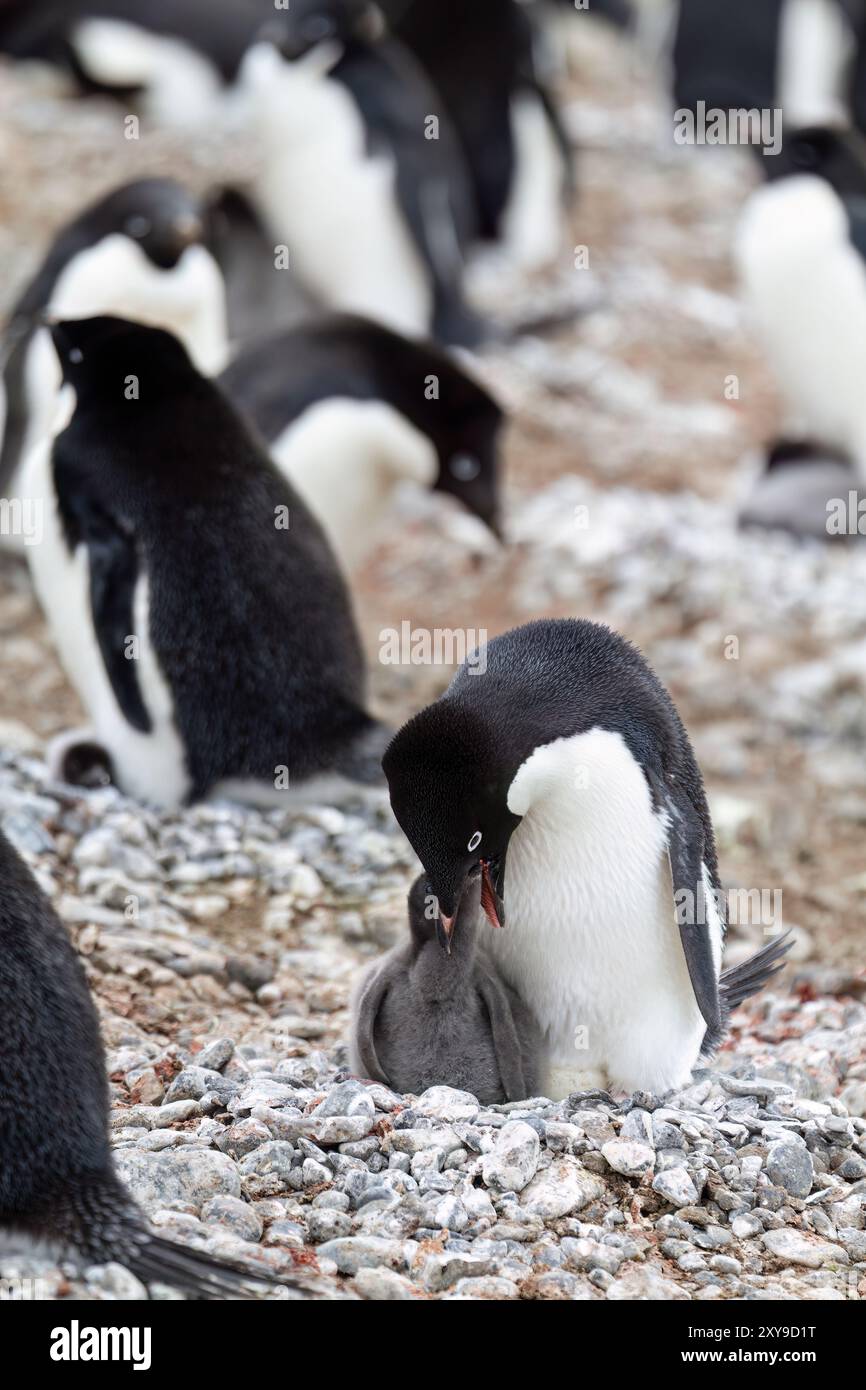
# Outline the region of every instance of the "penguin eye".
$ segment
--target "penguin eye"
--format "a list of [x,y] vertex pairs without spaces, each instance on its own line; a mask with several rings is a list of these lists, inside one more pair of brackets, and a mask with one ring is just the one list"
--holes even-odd
[[471,838],[467,846],[468,852],[474,852],[480,844],[482,839],[482,835],[480,831],[476,831]]
[[81,349],[77,347],[73,347],[68,354],[68,361],[73,364],[80,364],[83,360],[83,353]]
[[449,470],[453,477],[460,481],[469,481],[477,477],[480,472],[480,463],[476,458],[468,454],[461,453],[456,455],[449,461]]
[[136,239],[141,240],[145,238],[151,231],[152,225],[149,219],[142,215],[133,215],[125,222],[125,230],[128,235]]
[[315,14],[303,21],[300,28],[303,39],[311,44],[320,42],[332,36],[335,32],[335,26],[332,18],[324,14]]

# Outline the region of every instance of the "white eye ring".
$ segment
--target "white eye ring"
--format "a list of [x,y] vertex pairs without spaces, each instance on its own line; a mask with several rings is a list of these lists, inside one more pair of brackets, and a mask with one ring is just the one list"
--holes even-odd
[[473,852],[480,844],[482,839],[482,835],[480,831],[476,831],[471,838],[468,844],[467,848],[469,852]]

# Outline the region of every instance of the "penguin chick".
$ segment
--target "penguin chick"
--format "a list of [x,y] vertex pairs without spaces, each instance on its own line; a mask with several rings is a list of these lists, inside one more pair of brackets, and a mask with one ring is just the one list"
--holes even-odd
[[0,352],[3,363],[0,399],[0,496],[18,496],[16,475],[27,452],[50,431],[56,413],[61,377],[44,318],[79,318],[111,313],[168,328],[183,340],[200,369],[210,374],[221,369],[227,356],[225,293],[221,272],[205,245],[206,219],[200,200],[172,179],[148,178],[118,187],[89,206],[58,232],[40,267],[19,298],[4,329]]
[[541,1036],[531,1013],[479,948],[481,880],[477,876],[464,894],[445,953],[437,907],[422,874],[411,888],[408,901],[410,941],[393,949],[367,971],[356,992],[353,1011],[350,1065],[356,1073],[379,1081],[400,1093],[418,1094],[439,1083],[470,1092],[486,1105],[534,1096],[541,1073]]
[[387,35],[379,10],[367,0],[294,0],[245,56],[238,80],[238,108],[256,136],[262,157],[248,193],[277,247],[285,247],[300,282],[326,308],[364,314],[412,336],[431,335],[444,342],[472,345],[483,337],[482,326],[463,300],[464,251],[475,233],[471,188],[459,144],[438,97],[411,54]]
[[866,482],[866,415],[860,369],[866,353],[866,145],[858,133],[813,128],[787,135],[782,153],[770,162],[773,179],[747,200],[737,232],[735,258],[746,301],[780,391],[785,412],[785,435],[790,438],[814,441],[849,460],[861,483]]
[[608,1089],[661,1093],[686,1084],[697,1059],[715,1051],[726,1031],[728,1006],[719,982],[726,919],[712,826],[700,772],[684,727],[667,692],[639,652],[611,630],[584,620],[540,620],[491,640],[475,669],[464,664],[443,696],[408,722],[395,737],[382,760],[396,817],[422,862],[446,932],[475,876],[482,874],[482,905],[491,922],[506,929],[485,932],[482,947],[503,978],[531,1008],[551,1051],[544,1092],[558,1098],[575,1090]]
[[98,1019],[82,967],[62,924],[33,877],[7,840],[0,834],[0,1192],[0,1243],[26,1240],[48,1245],[61,1260],[73,1257],[84,1265],[119,1262],[145,1283],[167,1283],[199,1298],[252,1297],[251,1283],[274,1283],[272,1272],[223,1263],[202,1252],[155,1234],[115,1171],[109,1141],[109,1095]]
[[69,423],[54,441],[32,451],[25,472],[29,495],[46,500],[43,544],[27,548],[35,584],[66,670],[93,722],[83,742],[103,745],[120,786],[131,795],[164,806],[220,792],[282,805],[295,794],[326,794],[317,777],[333,775],[327,795],[378,782],[384,730],[364,712],[364,664],[348,593],[320,528],[217,386],[197,372],[180,342],[162,330],[107,317],[59,323],[51,332],[68,389]]
[[498,446],[504,415],[493,399],[455,360],[432,344],[411,341],[367,319],[334,315],[269,338],[243,351],[224,372],[219,382],[268,442],[272,457],[321,522],[340,562],[350,571],[369,553],[393,492],[404,480],[448,493],[499,535]]

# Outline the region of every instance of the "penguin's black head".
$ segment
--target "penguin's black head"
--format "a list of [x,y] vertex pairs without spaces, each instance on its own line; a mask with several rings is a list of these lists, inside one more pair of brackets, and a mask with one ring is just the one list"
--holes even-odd
[[148,178],[120,186],[85,210],[58,238],[57,248],[67,248],[71,255],[114,234],[124,235],[137,244],[145,255],[160,269],[172,269],[189,247],[202,242],[206,234],[205,217],[202,205],[192,193],[174,180],[161,178]]
[[780,153],[764,162],[769,180],[800,175],[813,175],[825,179],[840,196],[866,197],[866,142],[858,132],[828,126],[804,128],[785,135]]
[[397,733],[382,759],[394,814],[424,867],[429,890],[437,899],[440,922],[446,942],[450,940],[459,908],[470,885],[481,879],[481,902],[492,926],[502,926],[505,862],[510,837],[520,818],[508,810],[507,795],[513,772],[501,765],[488,730],[461,704],[445,696],[417,715]]
[[385,31],[385,21],[377,5],[370,0],[291,0],[291,6],[261,30],[260,36],[262,40],[272,43],[287,61],[297,61],[321,43],[336,43],[348,46],[357,43],[375,43]]
[[51,325],[51,335],[65,381],[71,384],[80,398],[97,395],[115,398],[118,402],[139,400],[143,395],[152,400],[157,391],[162,396],[175,385],[197,379],[198,375],[181,343],[171,334],[164,330],[113,317],[105,316],[87,319],[65,320]]
[[487,525],[496,536],[501,536],[499,492],[499,451],[504,415],[500,408],[488,393],[455,365],[452,371],[440,375],[440,398],[430,402],[428,429],[438,453],[439,469],[434,488],[452,496]]

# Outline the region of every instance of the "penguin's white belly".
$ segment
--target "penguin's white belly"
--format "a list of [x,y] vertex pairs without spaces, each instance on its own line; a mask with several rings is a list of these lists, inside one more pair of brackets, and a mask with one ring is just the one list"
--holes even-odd
[[288,65],[254,48],[246,60],[243,82],[252,89],[264,164],[255,186],[258,201],[277,244],[289,248],[290,266],[327,306],[374,317],[399,331],[416,336],[429,331],[434,301],[429,276],[397,199],[395,162],[388,156],[371,156],[366,149],[367,133],[354,100],[339,82],[310,72],[303,64]]
[[641,769],[618,734],[596,729],[537,749],[518,772],[509,794],[509,806],[524,817],[511,839],[505,873],[505,928],[485,933],[485,942],[505,975],[535,1012],[549,1043],[548,1093],[555,1097],[596,1086],[661,1093],[686,1083],[699,1055],[705,1028],[690,981],[676,923],[664,820],[653,812],[648,786]]
[[506,251],[517,264],[528,270],[537,269],[554,260],[561,246],[563,237],[563,200],[565,173],[563,158],[540,96],[525,91],[512,100],[511,120],[515,157],[514,174],[503,221],[503,229]]
[[748,300],[788,410],[788,429],[849,453],[862,478],[866,479],[866,397],[863,390],[863,365],[866,360],[866,265],[850,242],[845,210],[830,188],[816,177],[792,177],[755,193],[747,205],[737,240],[737,257]]
[[273,458],[321,523],[342,566],[349,572],[359,564],[374,544],[394,490],[401,480],[408,479],[430,487],[435,480],[437,465],[436,453],[431,441],[386,402],[333,398],[313,404],[288,426],[272,445]]
[[110,754],[120,787],[134,797],[163,806],[180,805],[190,788],[184,750],[174,719],[172,699],[149,639],[147,576],[140,574],[133,602],[133,633],[138,639],[136,673],[142,698],[153,725],[148,734],[131,727],[118,705],[100,653],[91,610],[89,560],[84,544],[70,553],[63,536],[51,471],[52,440],[43,440],[29,455],[22,472],[25,495],[43,500],[43,538],[41,544],[26,549],[36,590],[64,668],[90,719],[94,735]]

